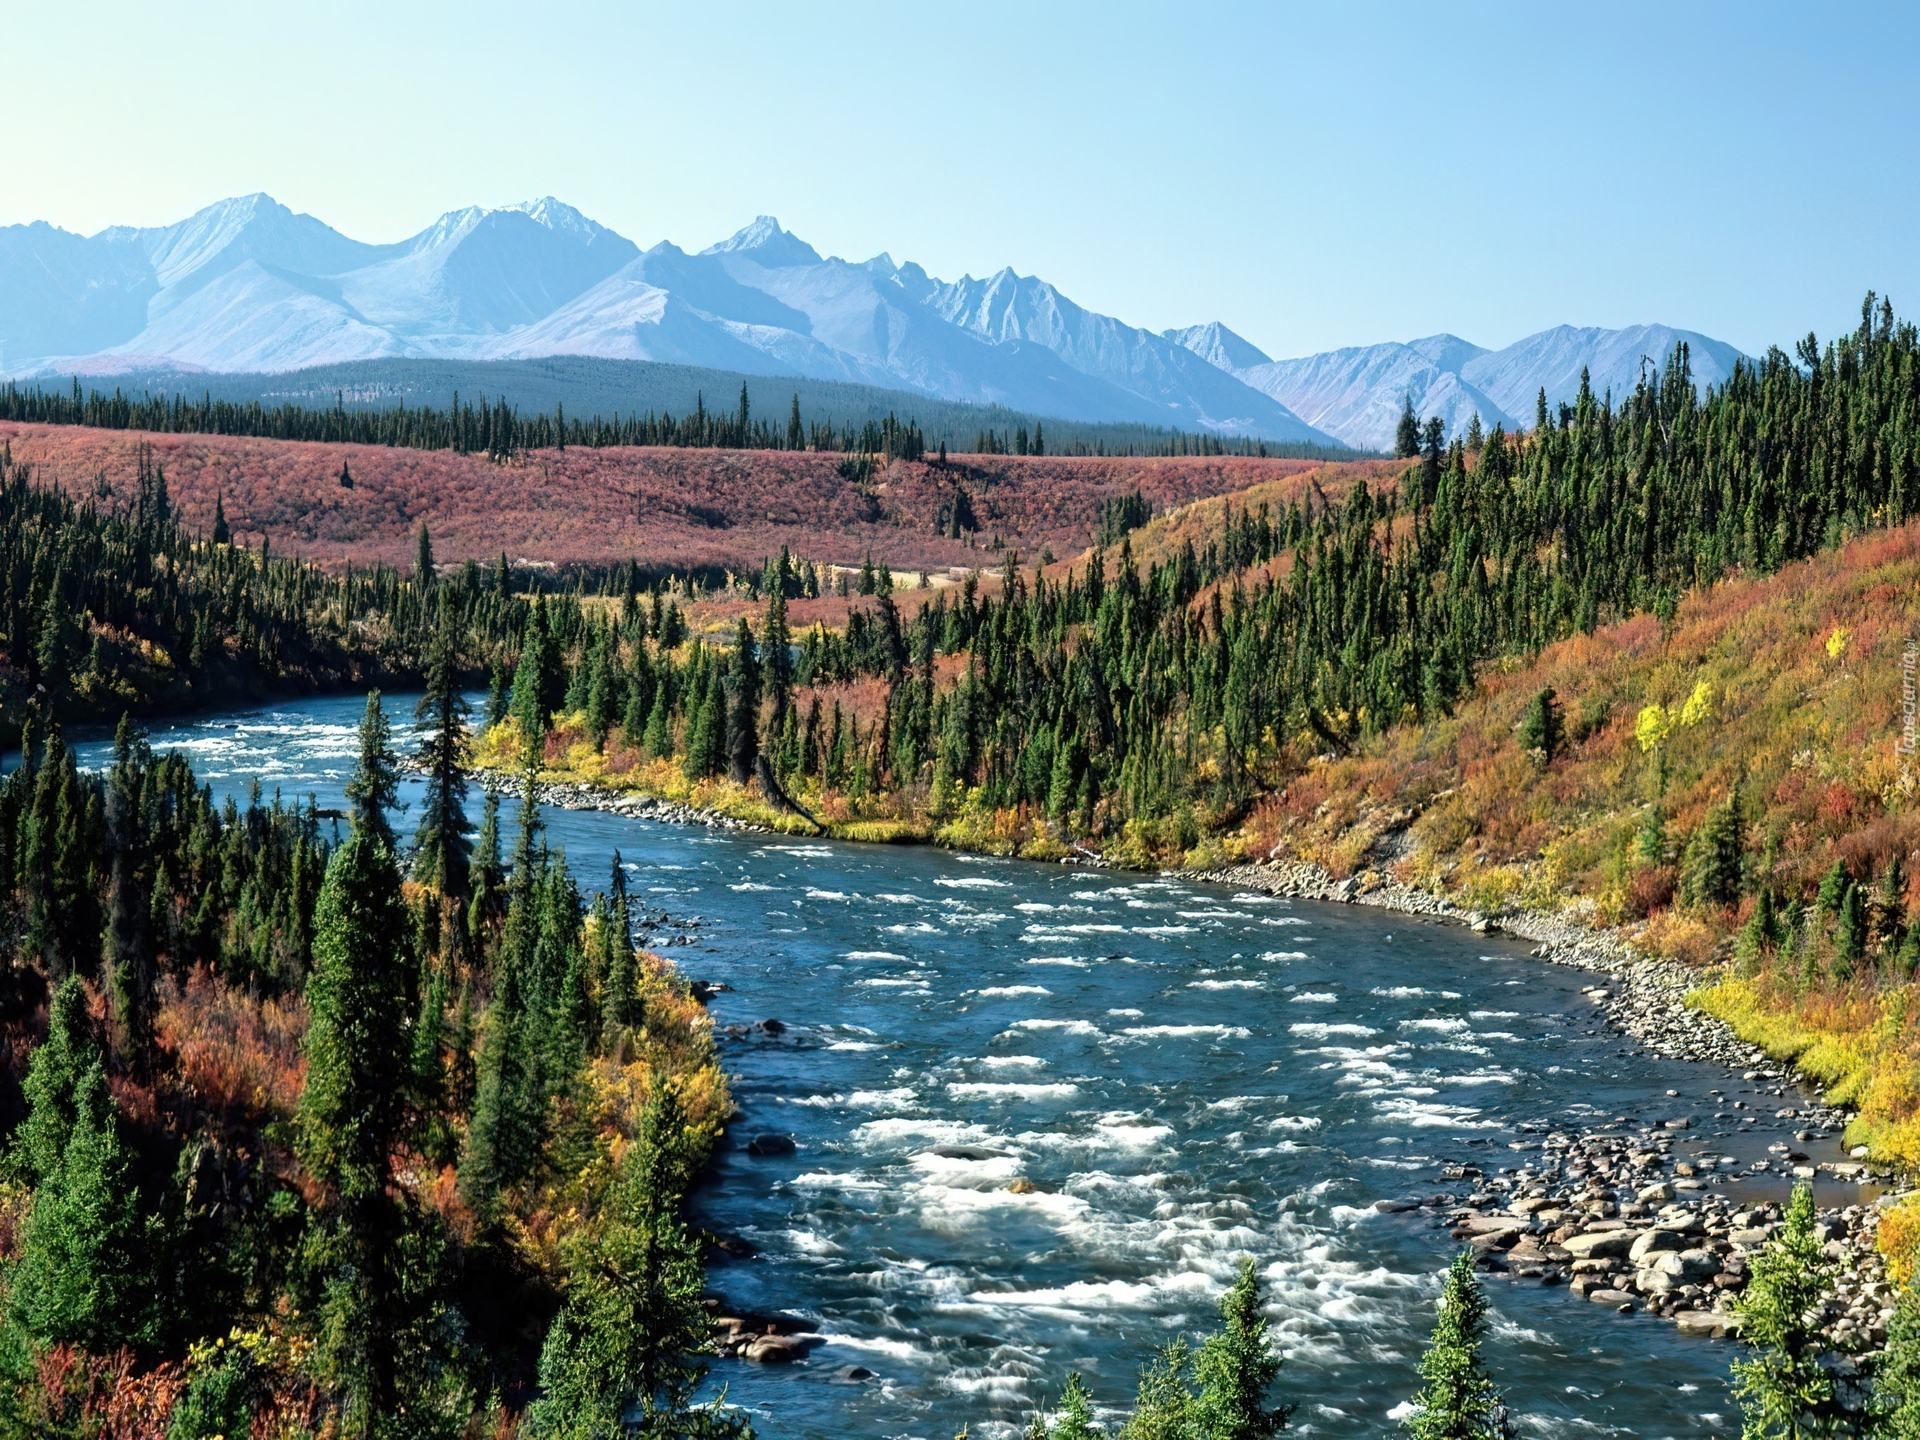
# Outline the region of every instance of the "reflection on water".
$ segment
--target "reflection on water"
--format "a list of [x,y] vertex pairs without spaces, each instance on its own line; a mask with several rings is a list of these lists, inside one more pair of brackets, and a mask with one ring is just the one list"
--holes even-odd
[[[697,1200],[702,1221],[759,1252],[715,1267],[711,1284],[738,1307],[804,1311],[828,1337],[804,1366],[721,1363],[716,1371],[769,1435],[860,1437],[1006,1433],[1077,1369],[1105,1408],[1129,1402],[1137,1369],[1167,1337],[1204,1328],[1240,1256],[1257,1257],[1288,1360],[1282,1381],[1300,1433],[1352,1437],[1388,1432],[1410,1393],[1449,1244],[1443,1231],[1371,1209],[1375,1199],[1440,1192],[1442,1160],[1521,1165],[1522,1129],[1691,1113],[1698,1141],[1745,1162],[1790,1124],[1766,1119],[1739,1133],[1711,1115],[1747,1087],[1724,1071],[1641,1057],[1620,1037],[1592,1034],[1582,975],[1527,960],[1517,945],[1359,908],[1298,904],[1179,881],[892,848],[772,841],[581,812],[548,811],[548,836],[591,886],[619,848],[646,903],[700,922],[695,943],[670,951],[691,977],[733,987],[712,1001],[721,1025],[778,1018],[785,1029],[725,1036],[721,1047],[743,1114]],[[1712,1435],[1732,1426],[1724,1343],[1679,1340],[1668,1323],[1613,1314],[1553,1290],[1493,1281],[1495,1363],[1526,1434]],[[251,781],[337,807],[352,760],[359,700],[334,698],[156,732],[155,746],[180,745],[217,789],[242,793]],[[750,1157],[745,1141],[769,1131],[793,1137],[795,1154]],[[875,1374],[846,1384],[851,1364]]]

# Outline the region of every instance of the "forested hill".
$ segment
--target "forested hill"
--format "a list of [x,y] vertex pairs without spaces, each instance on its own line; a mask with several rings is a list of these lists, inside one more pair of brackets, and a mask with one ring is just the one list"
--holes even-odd
[[[1691,382],[1685,350],[1616,407],[1587,390],[1524,436],[1445,437],[1427,426],[1420,458],[1392,485],[1355,487],[1337,504],[1318,490],[1253,512],[1224,506],[1218,535],[1140,568],[1125,545],[1044,575],[1009,568],[998,594],[944,591],[912,615],[887,596],[845,634],[806,635],[793,690],[737,647],[731,660],[662,657],[646,649],[644,624],[605,630],[571,661],[605,671],[608,693],[640,696],[643,722],[665,694],[662,724],[613,736],[615,766],[676,754],[700,777],[724,768],[707,738],[715,722],[736,738],[758,726],[776,768],[832,812],[938,833],[959,843],[1094,847],[1134,864],[1161,863],[1231,829],[1260,795],[1282,789],[1315,753],[1343,753],[1393,725],[1447,714],[1487,664],[1641,612],[1670,618],[1682,594],[1738,568],[1760,574],[1919,509],[1920,370],[1914,329],[1870,297],[1858,329],[1822,349],[1803,341],[1799,364],[1777,349],[1702,400]],[[776,578],[760,645],[777,662],[791,581]]]
[[[307,562],[231,545],[224,514],[216,513],[210,535],[196,535],[179,522],[163,470],[144,448],[118,490],[103,474],[85,502],[35,480],[31,467],[13,464],[10,450],[0,449],[0,731],[15,737],[30,703],[47,719],[113,723],[119,716],[234,702],[251,695],[419,680],[435,622],[435,577],[406,579],[388,566],[331,576]],[[461,631],[459,661],[466,673],[479,673],[513,648],[525,605],[475,572],[443,587]]]

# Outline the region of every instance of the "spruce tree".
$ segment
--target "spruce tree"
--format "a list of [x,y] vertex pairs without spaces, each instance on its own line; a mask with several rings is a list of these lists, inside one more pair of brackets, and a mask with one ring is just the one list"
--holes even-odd
[[645,754],[651,759],[670,759],[673,749],[668,717],[668,692],[665,683],[656,688],[652,706],[647,719],[643,742]]
[[1837,971],[1842,979],[1864,955],[1868,936],[1867,909],[1861,886],[1849,882],[1842,896],[1835,922],[1835,955]]
[[1505,1407],[1480,1354],[1488,1327],[1486,1302],[1474,1275],[1472,1251],[1459,1254],[1447,1271],[1438,1320],[1419,1368],[1426,1384],[1414,1398],[1414,1411],[1401,1423],[1414,1440],[1507,1440],[1514,1433]]
[[151,1346],[159,1339],[162,1320],[157,1280],[168,1236],[163,1220],[139,1200],[131,1175],[131,1157],[118,1136],[117,1111],[97,1055],[85,1066],[66,1099],[73,1118],[58,1164],[40,1178],[21,1236],[8,1299],[14,1319],[26,1333],[44,1344],[69,1343],[103,1355],[124,1345]]
[[640,1435],[697,1435],[706,1440],[751,1436],[750,1424],[741,1412],[717,1408],[696,1409],[695,1396],[707,1370],[699,1357],[712,1352],[712,1323],[700,1300],[703,1279],[700,1246],[681,1214],[686,1172],[683,1114],[670,1083],[654,1086],[604,1209],[604,1228],[582,1227],[567,1244],[568,1284],[566,1301],[550,1327],[538,1362],[542,1396],[527,1413],[527,1429],[532,1437],[618,1435],[624,1411],[636,1406]]
[[130,719],[123,715],[116,735],[114,764],[108,774],[106,816],[111,853],[105,957],[115,1012],[126,1054],[144,1073],[151,1046],[156,979],[153,950],[149,932],[149,858],[142,830],[139,798],[152,758],[144,738],[134,732]]
[[727,697],[725,742],[732,780],[744,785],[753,778],[755,758],[759,750],[758,716],[760,701],[760,671],[754,639],[746,620],[743,616],[738,622],[734,649],[731,656],[729,693]]
[[12,1160],[30,1181],[39,1182],[57,1171],[78,1118],[75,1097],[81,1076],[100,1060],[100,1051],[90,1025],[86,987],[77,977],[70,976],[55,988],[48,1002],[49,1028],[47,1038],[33,1050],[23,1088],[29,1112],[14,1137]]
[[1419,454],[1421,445],[1421,425],[1412,405],[1410,391],[1403,398],[1403,408],[1396,427],[1395,440],[1395,457],[1401,459],[1413,458]]
[[396,848],[395,837],[386,813],[399,807],[397,758],[392,748],[390,726],[382,708],[380,691],[369,691],[359,731],[359,750],[356,769],[344,789],[352,805],[352,822],[356,832],[364,834],[391,853]]
[[438,604],[438,623],[428,666],[427,687],[415,715],[423,724],[418,755],[427,780],[420,825],[415,837],[414,875],[424,884],[435,888],[455,912],[468,893],[471,826],[464,807],[467,782],[463,767],[469,742],[465,722],[467,705],[459,685],[456,648],[457,635],[449,593],[443,587]]
[[1687,902],[1694,905],[1727,906],[1738,900],[1743,884],[1745,829],[1740,792],[1737,784],[1720,803],[1711,808],[1688,846],[1683,862],[1683,886]]
[[427,525],[423,519],[417,534],[413,582],[424,589],[432,586],[436,578],[436,571],[431,542]]
[[366,828],[357,828],[330,859],[314,912],[313,969],[306,988],[310,1017],[305,1044],[309,1067],[297,1114],[297,1151],[308,1172],[351,1204],[375,1194],[383,1183],[387,1158],[397,1135],[407,1062],[407,929],[398,874],[390,849]]
[[1743,1415],[1742,1436],[1757,1440],[1821,1436],[1836,1433],[1849,1418],[1829,1370],[1819,1362],[1827,1347],[1814,1319],[1831,1279],[1832,1267],[1813,1231],[1816,1217],[1811,1186],[1796,1184],[1781,1228],[1749,1265],[1749,1284],[1735,1303],[1745,1354],[1732,1362],[1733,1389]]
[[1250,1258],[1243,1261],[1237,1279],[1220,1302],[1221,1327],[1200,1345],[1192,1357],[1195,1393],[1191,1410],[1195,1440],[1264,1440],[1285,1428],[1292,1406],[1266,1407],[1266,1396],[1282,1365],[1270,1345],[1267,1320],[1261,1311],[1263,1296],[1254,1261]]
[[1534,754],[1542,765],[1550,764],[1561,749],[1563,726],[1554,688],[1546,687],[1535,694],[1530,702],[1518,728],[1519,743],[1522,750]]
[[1090,1394],[1079,1372],[1071,1372],[1067,1378],[1053,1422],[1047,1431],[1049,1440],[1096,1440],[1104,1433],[1094,1421]]
[[1142,1371],[1137,1390],[1134,1410],[1119,1433],[1119,1440],[1192,1440],[1195,1433],[1193,1413],[1194,1399],[1186,1381],[1192,1354],[1183,1338],[1168,1343]]

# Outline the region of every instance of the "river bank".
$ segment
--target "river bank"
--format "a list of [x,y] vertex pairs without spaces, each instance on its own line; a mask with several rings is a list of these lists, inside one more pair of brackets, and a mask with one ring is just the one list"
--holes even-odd
[[[1642,1311],[1673,1320],[1682,1334],[1718,1338],[1739,1333],[1733,1302],[1746,1285],[1749,1259],[1776,1231],[1783,1210],[1776,1200],[1747,1205],[1715,1188],[1770,1174],[1810,1183],[1824,1175],[1843,1184],[1896,1182],[1897,1176],[1869,1165],[1865,1146],[1845,1159],[1814,1164],[1809,1155],[1776,1142],[1777,1157],[1753,1162],[1736,1178],[1731,1156],[1685,1157],[1674,1152],[1692,1121],[1678,1118],[1630,1129],[1618,1126],[1555,1129],[1538,1142],[1512,1142],[1512,1150],[1539,1150],[1540,1160],[1494,1173],[1464,1159],[1445,1168],[1446,1178],[1469,1183],[1469,1193],[1377,1202],[1384,1212],[1416,1212],[1477,1252],[1482,1269],[1547,1285],[1626,1314]],[[1535,941],[1534,957],[1605,976],[1608,982],[1584,990],[1599,1019],[1658,1055],[1726,1067],[1729,1080],[1756,1082],[1785,1101],[1795,1076],[1719,1020],[1686,1003],[1702,978],[1689,967],[1638,952],[1616,936],[1562,918],[1516,913],[1489,918],[1394,881],[1363,886],[1298,861],[1228,868],[1199,877],[1284,897],[1367,905]],[[1817,1233],[1837,1271],[1826,1297],[1822,1332],[1839,1362],[1867,1363],[1884,1343],[1894,1299],[1876,1237],[1881,1212],[1915,1192],[1907,1182],[1890,1184],[1868,1203],[1834,1203],[1819,1208]],[[1802,1121],[1795,1138],[1807,1143],[1845,1129],[1847,1112],[1822,1102],[1779,1105],[1774,1117]],[[1735,1122],[1747,1102],[1727,1101],[1738,1108],[1715,1117]]]
[[[1453,1157],[1440,1172],[1453,1189],[1377,1201],[1375,1209],[1447,1233],[1476,1250],[1482,1270],[1519,1282],[1562,1288],[1569,1299],[1671,1320],[1682,1336],[1720,1338],[1739,1333],[1732,1307],[1746,1283],[1749,1259],[1771,1237],[1782,1216],[1778,1198],[1743,1203],[1730,1187],[1765,1179],[1876,1187],[1894,1178],[1869,1166],[1863,1154],[1816,1162],[1804,1151],[1776,1143],[1775,1154],[1732,1170],[1732,1157],[1687,1155],[1688,1120],[1628,1127],[1612,1124],[1557,1128],[1540,1139],[1511,1142],[1514,1150],[1537,1151],[1519,1166],[1492,1167],[1480,1156]],[[1339,880],[1309,863],[1278,861],[1182,874],[1182,878],[1288,899],[1362,905],[1531,941],[1533,958],[1590,973],[1601,981],[1583,990],[1594,1020],[1658,1056],[1725,1068],[1728,1080],[1756,1085],[1775,1102],[1774,1117],[1798,1121],[1801,1141],[1825,1140],[1845,1128],[1846,1112],[1792,1093],[1794,1074],[1686,1000],[1703,978],[1687,966],[1641,953],[1616,935],[1569,918],[1520,913],[1484,916],[1412,887],[1379,878]],[[1862,1201],[1830,1196],[1819,1210],[1820,1233],[1835,1269],[1822,1330],[1838,1365],[1866,1364],[1883,1343],[1894,1297],[1875,1238],[1882,1208],[1912,1192],[1891,1186]],[[541,804],[725,831],[776,834],[771,828],[697,806],[577,782],[553,781],[538,786]],[[1729,1124],[1749,1102],[1730,1100]],[[769,1349],[755,1359],[792,1359]]]

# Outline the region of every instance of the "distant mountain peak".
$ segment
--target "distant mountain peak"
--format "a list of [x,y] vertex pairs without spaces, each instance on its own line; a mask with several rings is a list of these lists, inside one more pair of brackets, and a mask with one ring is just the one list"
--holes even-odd
[[739,254],[767,268],[822,264],[822,258],[810,245],[783,229],[777,219],[770,215],[762,215],[728,238],[709,247],[701,253],[706,255]]
[[1164,338],[1193,352],[1217,367],[1236,374],[1257,365],[1271,363],[1271,357],[1218,321],[1162,332]]
[[502,209],[524,214],[549,230],[575,234],[591,239],[605,232],[605,227],[594,221],[575,208],[549,195],[507,206]]

